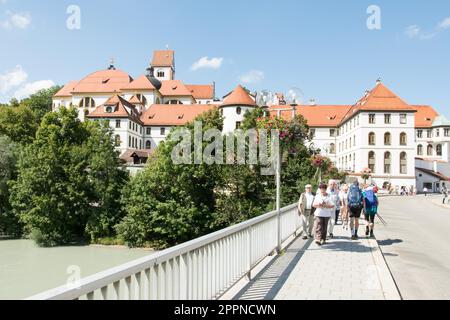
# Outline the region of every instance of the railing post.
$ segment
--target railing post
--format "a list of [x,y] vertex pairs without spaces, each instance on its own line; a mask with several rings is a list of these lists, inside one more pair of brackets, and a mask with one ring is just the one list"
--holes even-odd
[[247,254],[248,259],[247,270],[248,268],[247,277],[250,282],[252,279],[251,273],[252,259],[252,227],[250,227],[247,229],[247,233],[248,251],[248,256]]

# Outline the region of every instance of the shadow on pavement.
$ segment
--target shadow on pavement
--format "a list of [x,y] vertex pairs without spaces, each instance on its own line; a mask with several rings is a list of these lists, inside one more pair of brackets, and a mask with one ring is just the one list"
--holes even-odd
[[379,240],[377,241],[380,246],[387,246],[395,244],[401,243],[404,241],[400,239],[387,239],[385,240]]
[[243,288],[234,296],[232,300],[273,300],[283,286],[308,247],[310,246],[313,241],[312,239],[306,241],[298,238],[288,246],[283,254],[276,257],[266,266]]

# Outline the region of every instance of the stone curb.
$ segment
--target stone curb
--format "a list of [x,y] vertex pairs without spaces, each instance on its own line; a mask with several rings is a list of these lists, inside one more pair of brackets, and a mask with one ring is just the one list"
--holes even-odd
[[365,240],[367,241],[371,250],[375,265],[377,269],[378,275],[384,296],[386,300],[402,300],[402,298],[394,279],[390,271],[381,249],[378,244],[378,242],[374,239],[369,238]]

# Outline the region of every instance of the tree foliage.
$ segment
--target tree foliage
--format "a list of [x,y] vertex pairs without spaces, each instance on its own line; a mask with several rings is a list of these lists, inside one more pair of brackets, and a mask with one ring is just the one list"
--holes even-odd
[[70,243],[86,235],[92,239],[102,235],[109,235],[113,226],[120,218],[119,193],[127,175],[119,168],[119,162],[111,141],[111,132],[97,123],[82,123],[78,120],[76,110],[61,108],[58,112],[46,114],[37,132],[35,141],[24,148],[19,157],[17,180],[12,182],[11,205],[25,227],[25,231],[35,236],[35,240],[41,245],[50,246]]

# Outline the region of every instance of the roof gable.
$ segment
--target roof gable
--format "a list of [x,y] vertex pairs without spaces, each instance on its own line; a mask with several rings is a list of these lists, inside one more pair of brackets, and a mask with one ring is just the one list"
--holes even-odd
[[147,109],[141,116],[141,120],[145,125],[150,126],[150,125],[157,126],[177,126],[184,125],[189,122],[194,120],[197,116],[212,109],[216,108],[216,106],[210,105],[203,105],[195,104],[191,105],[171,104],[167,104],[163,105],[159,104],[154,104]]
[[252,99],[245,89],[240,85],[238,85],[236,89],[228,95],[226,97],[223,102],[221,106],[233,106],[237,105],[237,106],[241,105],[246,106],[256,106],[256,102]]

